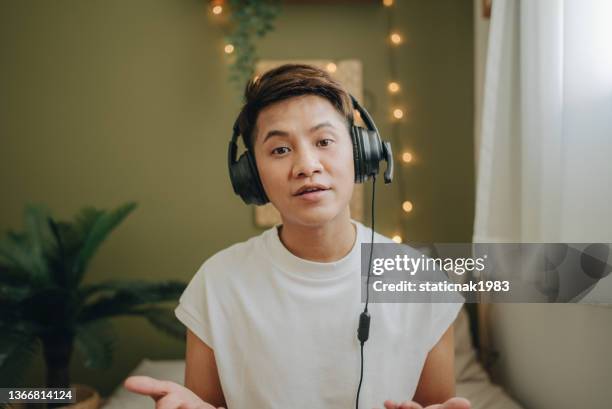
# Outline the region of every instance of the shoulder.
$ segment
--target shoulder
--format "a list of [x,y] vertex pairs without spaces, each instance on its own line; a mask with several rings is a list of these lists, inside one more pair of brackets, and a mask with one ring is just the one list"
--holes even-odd
[[[356,220],[352,220],[356,225],[358,229],[361,242],[366,243],[370,243],[372,236],[372,230],[370,226],[367,226],[361,222]],[[374,244],[381,243],[396,243],[392,239],[374,230]]]
[[[423,251],[404,243],[396,243],[393,239],[374,230],[374,245],[379,244],[393,244],[392,248],[387,248],[388,251],[399,252],[410,255],[412,257],[428,257]],[[359,221],[355,221],[360,232],[360,239],[363,244],[370,244],[372,237],[372,231],[371,227],[365,225]],[[383,255],[386,251],[382,251]]]
[[214,280],[223,279],[228,277],[240,275],[246,272],[251,271],[258,265],[258,260],[261,260],[265,253],[264,241],[270,233],[270,228],[257,235],[240,242],[235,243],[215,253],[203,262],[195,275],[205,275],[207,281]]

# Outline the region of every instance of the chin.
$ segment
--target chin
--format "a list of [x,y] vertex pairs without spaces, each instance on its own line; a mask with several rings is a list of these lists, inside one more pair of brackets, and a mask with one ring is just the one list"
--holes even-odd
[[281,213],[283,220],[293,224],[296,224],[306,226],[318,226],[327,224],[339,216],[342,212],[342,207],[338,208],[334,206],[319,206],[321,207],[316,207],[297,209],[289,209],[284,215]]

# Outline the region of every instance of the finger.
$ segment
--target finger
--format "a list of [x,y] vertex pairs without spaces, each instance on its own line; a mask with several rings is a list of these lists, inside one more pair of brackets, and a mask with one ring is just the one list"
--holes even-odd
[[157,400],[166,395],[169,391],[167,382],[158,380],[147,376],[129,376],[124,382],[124,387],[128,390],[132,392],[150,396],[154,399]]
[[181,408],[182,402],[182,401],[173,394],[170,394],[157,401],[155,408],[156,409],[177,409]]
[[398,409],[398,404],[395,402],[390,400],[386,400],[384,403],[384,405],[385,409]]
[[445,402],[442,407],[444,409],[469,409],[471,408],[471,404],[467,399],[458,397],[454,397]]
[[423,408],[419,403],[412,401],[405,401],[399,405],[398,409],[423,409]]

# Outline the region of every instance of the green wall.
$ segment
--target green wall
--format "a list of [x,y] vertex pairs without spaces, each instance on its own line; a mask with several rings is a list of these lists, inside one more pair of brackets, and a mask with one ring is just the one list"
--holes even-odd
[[[69,218],[83,205],[111,208],[131,199],[140,203],[135,213],[113,234],[94,260],[87,281],[111,278],[182,279],[187,282],[206,258],[231,244],[262,232],[254,226],[252,212],[232,192],[226,169],[226,148],[232,122],[239,108],[239,91],[227,82],[227,65],[222,51],[223,31],[207,11],[207,1],[122,0],[60,1],[3,0],[0,4],[0,121],[0,229],[20,228],[24,203],[45,202],[59,218]],[[410,215],[401,213],[397,184],[377,188],[377,231],[389,235],[396,231],[402,218],[406,218],[405,238],[420,241],[470,241],[472,232],[474,183],[473,164],[473,47],[472,0],[398,0],[395,21],[407,38],[398,57],[398,69],[410,115],[402,126],[402,136],[418,157],[414,164],[404,170],[405,190],[416,207]],[[312,5],[286,5],[271,34],[259,43],[259,56],[266,59],[357,58],[364,64],[364,86],[376,103],[371,110],[384,137],[389,132],[387,83],[389,69],[386,45],[386,13],[380,4],[356,5],[346,3],[332,6]],[[83,369],[77,354],[73,360],[73,379],[96,386],[106,396],[143,357],[155,359],[183,357],[184,343],[156,332],[144,321],[134,318],[115,319],[119,345],[113,366],[105,372]],[[40,359],[28,374],[28,385],[43,382]]]

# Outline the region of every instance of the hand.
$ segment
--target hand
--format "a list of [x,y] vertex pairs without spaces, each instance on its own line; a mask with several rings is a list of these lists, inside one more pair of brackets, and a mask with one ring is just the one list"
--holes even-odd
[[470,409],[471,405],[469,401],[463,398],[455,397],[450,399],[444,403],[431,405],[424,408],[419,404],[415,402],[411,401],[406,401],[402,403],[398,403],[388,400],[384,402],[385,409]]
[[155,409],[218,409],[213,406],[205,402],[189,389],[176,383],[170,381],[160,380],[146,376],[130,376],[124,382],[124,387],[130,391],[144,395],[148,395],[156,401]]

